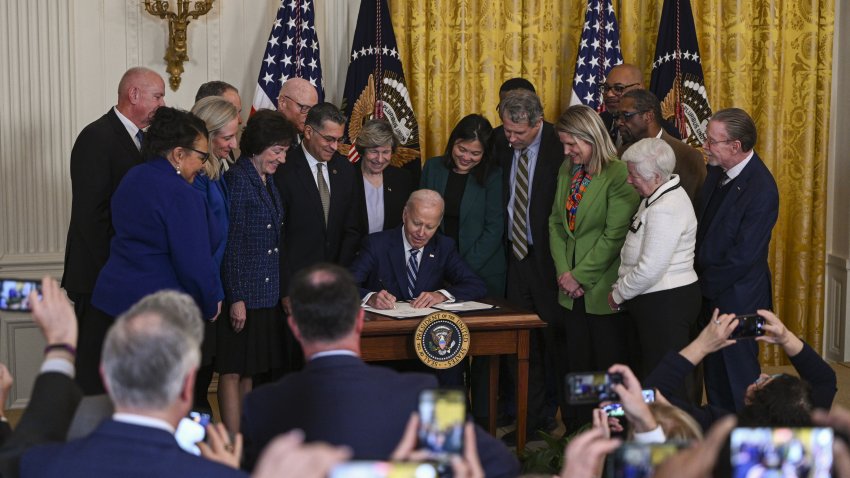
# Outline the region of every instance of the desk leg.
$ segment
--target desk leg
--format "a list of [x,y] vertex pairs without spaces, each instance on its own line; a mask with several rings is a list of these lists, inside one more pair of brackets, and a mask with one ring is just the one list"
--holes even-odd
[[496,355],[488,356],[489,360],[489,405],[488,403],[489,417],[488,430],[491,435],[495,437],[497,433],[497,419],[498,413],[497,404],[497,400],[499,385],[499,368],[500,356]]
[[526,440],[526,431],[528,396],[529,362],[530,335],[529,329],[518,331],[517,342],[517,427],[516,431],[517,445],[517,453],[523,452]]

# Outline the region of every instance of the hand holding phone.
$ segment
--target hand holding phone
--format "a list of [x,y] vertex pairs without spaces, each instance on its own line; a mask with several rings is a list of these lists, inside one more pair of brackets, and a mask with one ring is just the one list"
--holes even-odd
[[757,314],[737,315],[738,324],[732,332],[728,339],[737,340],[748,339],[763,336],[765,333],[764,324],[765,326],[765,319]]
[[419,443],[418,448],[427,450],[434,457],[440,459],[447,459],[454,455],[460,455],[463,450],[464,425],[466,420],[466,398],[462,391],[451,389],[426,389],[420,393],[418,410],[420,418],[419,430],[417,434]]
[[612,389],[612,385],[616,383],[622,383],[622,375],[615,373],[611,374],[604,372],[588,372],[584,373],[570,373],[565,377],[568,396],[568,403],[572,405],[581,404],[595,404],[603,401],[618,400],[616,392]]

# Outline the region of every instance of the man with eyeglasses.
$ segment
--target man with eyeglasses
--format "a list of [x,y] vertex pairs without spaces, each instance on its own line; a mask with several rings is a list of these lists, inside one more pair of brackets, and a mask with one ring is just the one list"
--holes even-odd
[[[736,107],[717,111],[709,121],[704,148],[708,158],[708,172],[700,195],[695,263],[703,297],[702,323],[707,324],[715,307],[722,313],[749,314],[761,309],[770,310],[772,306],[771,275],[768,264],[768,251],[772,231],[778,216],[778,190],[773,176],[754,150],[757,134],[754,122],[746,112]],[[709,355],[705,360],[705,384],[709,403],[733,412],[741,410],[747,386],[759,377],[758,346],[754,340],[739,340],[735,344]]]
[[614,117],[623,143],[618,149],[618,156],[622,157],[623,153],[634,143],[644,138],[659,138],[665,141],[673,150],[676,160],[676,164],[673,173],[679,175],[681,187],[685,190],[696,210],[698,203],[698,195],[706,175],[705,161],[701,152],[681,141],[673,137],[663,129],[660,123],[662,119],[661,106],[659,101],[653,93],[647,90],[639,89],[626,92],[621,98],[618,107],[620,112]]
[[[619,112],[621,99],[624,94],[630,91],[645,89],[641,70],[636,65],[624,63],[612,68],[599,88],[602,95],[606,110],[601,113],[601,117],[615,144],[618,148],[623,144],[619,131],[615,118]],[[680,140],[681,136],[674,126],[659,116],[659,122],[662,128],[675,138]]]
[[299,139],[304,133],[307,115],[311,108],[318,103],[318,94],[316,88],[308,81],[302,78],[291,78],[284,83],[278,97],[278,110],[283,113],[286,118],[295,125],[299,133]]
[[330,103],[321,103],[309,109],[305,116],[302,143],[288,151],[285,164],[279,167],[274,176],[284,206],[284,223],[281,244],[280,289],[282,297],[288,293],[290,278],[300,270],[316,263],[327,262],[348,266],[353,259],[359,245],[359,202],[355,194],[355,182],[356,172],[353,165],[336,150],[344,133],[345,117],[336,106]]

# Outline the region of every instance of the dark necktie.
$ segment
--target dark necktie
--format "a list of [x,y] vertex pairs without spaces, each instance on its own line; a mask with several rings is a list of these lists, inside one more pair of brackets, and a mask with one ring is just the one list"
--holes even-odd
[[513,209],[512,242],[512,251],[515,257],[520,260],[524,259],[528,254],[527,221],[529,178],[528,173],[529,163],[529,159],[525,151],[523,151],[518,162],[515,180]]
[[416,283],[418,271],[418,267],[417,256],[420,251],[414,248],[409,249],[410,256],[407,265],[407,271],[408,293],[410,299],[415,299],[414,292],[416,287]]
[[721,188],[725,187],[731,180],[725,171],[718,182],[718,187]]
[[316,176],[320,198],[324,214],[324,220],[326,225],[327,225],[330,197],[329,188],[322,172],[324,164],[318,161],[317,166],[317,176]]
[[144,137],[144,131],[140,129],[139,129],[136,134],[135,136],[138,141],[139,145],[139,149],[141,152],[141,148]]

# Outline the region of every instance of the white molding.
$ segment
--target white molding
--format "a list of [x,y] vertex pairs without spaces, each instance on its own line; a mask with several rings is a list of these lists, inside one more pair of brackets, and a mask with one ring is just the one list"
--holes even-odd
[[848,295],[848,275],[850,275],[850,259],[830,253],[827,256],[825,271],[826,275],[825,284],[824,354],[828,359],[840,362],[850,361],[850,330],[847,326],[847,318],[850,314],[850,304],[847,299]]

